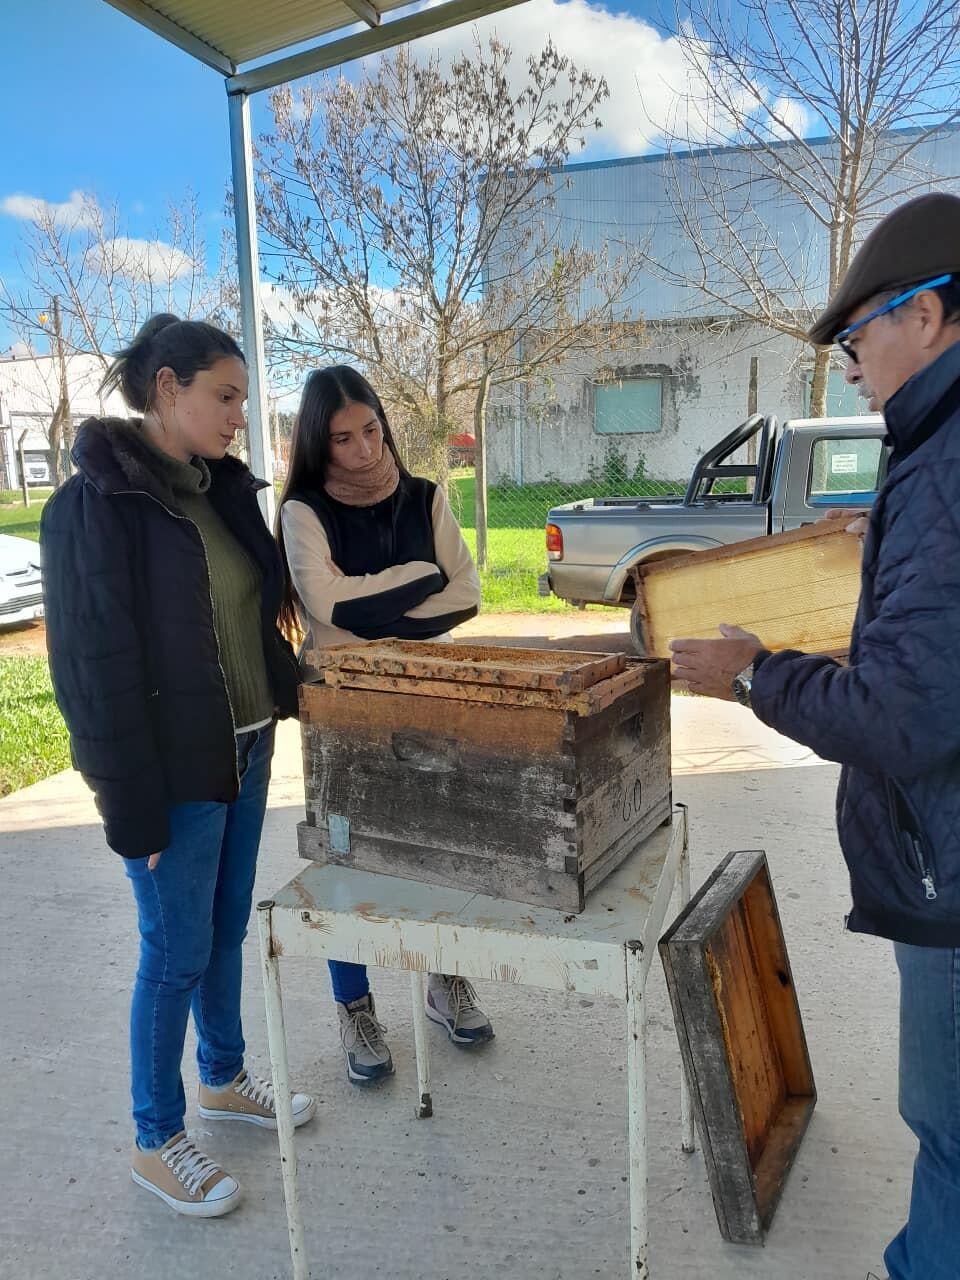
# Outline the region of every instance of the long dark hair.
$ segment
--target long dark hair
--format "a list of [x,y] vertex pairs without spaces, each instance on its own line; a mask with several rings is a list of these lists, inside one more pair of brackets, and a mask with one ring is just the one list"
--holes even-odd
[[152,406],[156,391],[156,376],[160,369],[170,367],[183,387],[190,385],[198,372],[209,369],[223,357],[236,357],[246,364],[242,349],[229,334],[205,322],[180,320],[170,313],[159,313],[149,318],[143,325],[130,345],[116,355],[101,385],[103,391],[119,389],[129,407],[142,414]]
[[382,402],[368,380],[350,365],[335,365],[311,372],[305,383],[293,430],[287,475],[279,500],[275,522],[275,535],[282,556],[285,584],[280,616],[281,627],[290,636],[299,631],[295,605],[295,598],[283,536],[281,515],[284,502],[299,494],[322,491],[330,456],[330,422],[337,412],[353,403],[364,404],[374,411],[381,425],[384,443],[396,460],[401,476],[409,475],[398,452]]

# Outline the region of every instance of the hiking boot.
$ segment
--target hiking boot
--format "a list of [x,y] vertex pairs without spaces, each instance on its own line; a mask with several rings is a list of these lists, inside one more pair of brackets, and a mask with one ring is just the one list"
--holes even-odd
[[131,1171],[133,1181],[158,1196],[171,1208],[181,1214],[198,1217],[212,1217],[224,1215],[236,1208],[241,1198],[241,1191],[237,1182],[194,1145],[184,1132],[180,1132],[157,1150],[145,1151],[135,1146]]
[[387,1029],[376,1017],[373,996],[369,994],[347,1004],[337,1003],[342,1046],[346,1057],[348,1078],[356,1085],[363,1086],[375,1083],[393,1074],[394,1066],[391,1054],[383,1035]]
[[476,993],[471,983],[464,978],[456,976],[429,974],[425,1011],[428,1018],[445,1027],[449,1038],[454,1044],[466,1047],[486,1042],[494,1038],[493,1027],[478,1002]]
[[[206,1119],[246,1121],[273,1130],[277,1130],[277,1123],[273,1085],[244,1070],[233,1081],[217,1089],[200,1083],[199,1089],[199,1114]],[[305,1094],[295,1092],[292,1096],[292,1114],[294,1127],[304,1124],[313,1117],[316,1107],[315,1099]]]

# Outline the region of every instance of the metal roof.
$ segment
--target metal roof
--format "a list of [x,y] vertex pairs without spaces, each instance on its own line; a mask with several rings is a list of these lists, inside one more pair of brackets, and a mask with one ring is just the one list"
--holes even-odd
[[[237,82],[227,86],[232,91],[254,92],[318,69],[356,58],[524,2],[520,0],[452,0],[419,10],[407,16],[381,25],[381,15],[411,6],[411,0],[105,0],[109,4]],[[365,22],[369,30],[269,64],[274,73],[265,74],[269,68],[259,68],[242,76],[237,74],[242,65],[354,27]]]

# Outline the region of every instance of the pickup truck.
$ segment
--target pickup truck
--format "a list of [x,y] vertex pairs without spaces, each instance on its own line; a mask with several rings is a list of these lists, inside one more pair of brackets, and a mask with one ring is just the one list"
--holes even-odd
[[[539,578],[540,595],[553,594],[579,606],[591,603],[625,606],[631,609],[630,628],[635,648],[643,652],[636,610],[635,568],[642,563],[792,529],[819,520],[830,507],[863,508],[872,503],[885,475],[888,452],[883,443],[885,428],[881,417],[790,420],[780,425],[773,416],[753,415],[706,452],[696,464],[684,495],[671,498],[616,497],[576,501],[550,509],[546,525],[548,572]],[[756,460],[734,463],[731,459],[737,452]]]

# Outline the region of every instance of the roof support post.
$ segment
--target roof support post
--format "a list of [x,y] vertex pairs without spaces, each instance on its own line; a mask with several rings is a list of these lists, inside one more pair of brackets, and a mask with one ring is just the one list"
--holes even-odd
[[243,92],[228,95],[232,172],[243,346],[247,361],[249,377],[249,391],[247,407],[247,427],[251,468],[255,474],[267,482],[269,487],[260,492],[260,502],[266,519],[271,528],[275,509],[273,467],[265,375],[266,365],[260,293],[259,257],[256,224],[255,192],[253,176],[251,124],[249,96]]

